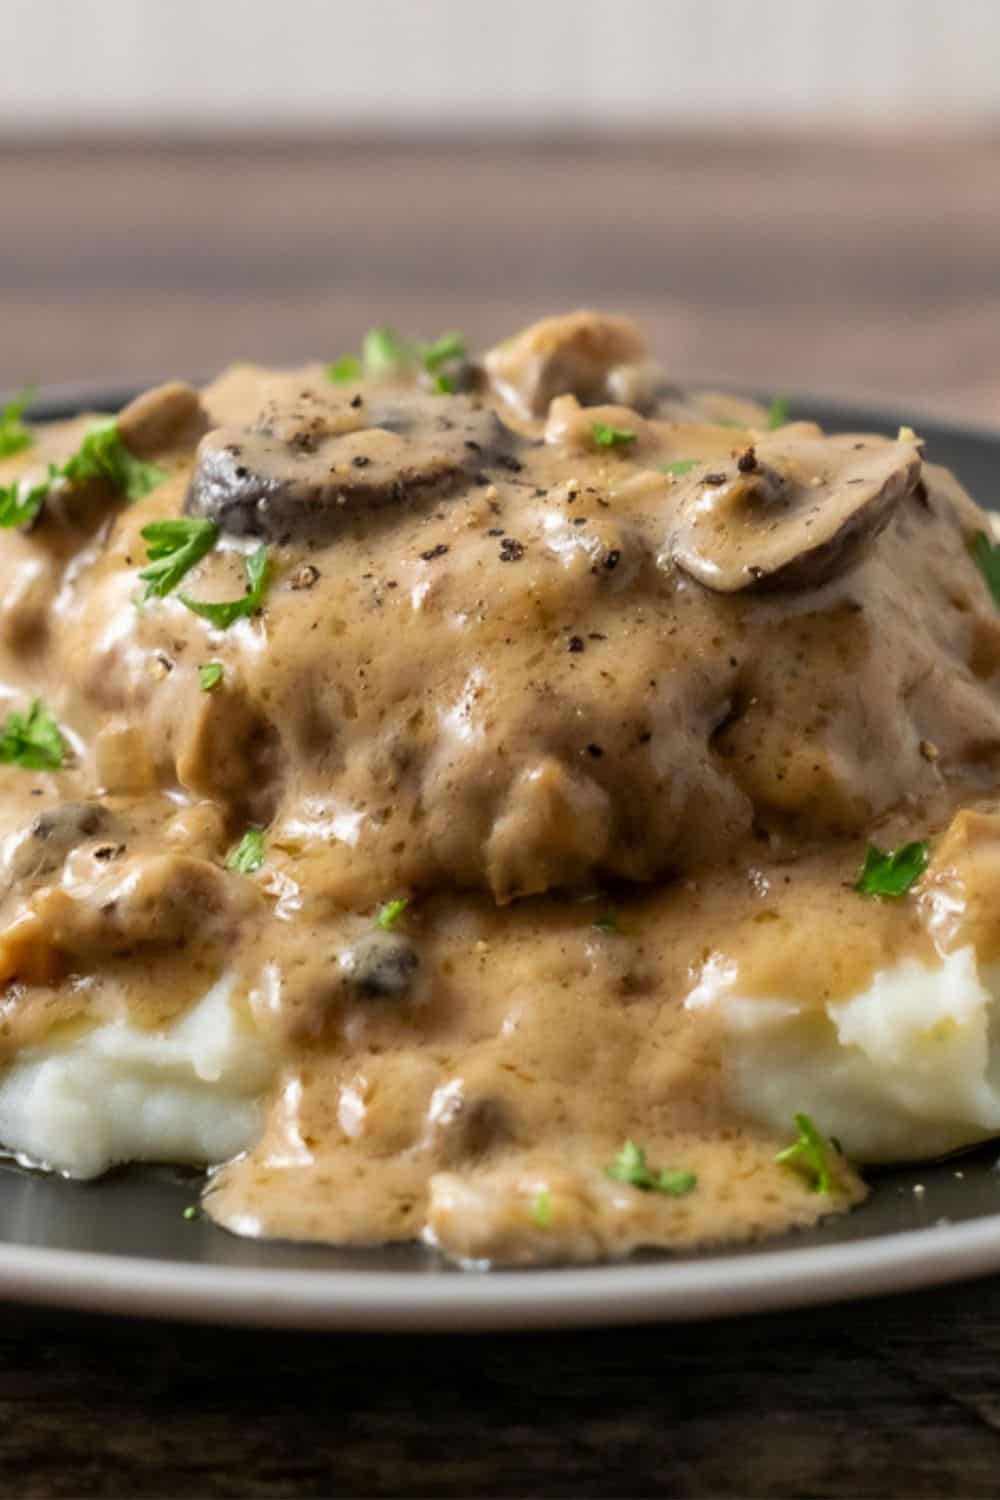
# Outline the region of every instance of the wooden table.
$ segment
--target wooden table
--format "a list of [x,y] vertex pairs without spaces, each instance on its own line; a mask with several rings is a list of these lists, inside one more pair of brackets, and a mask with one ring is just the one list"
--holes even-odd
[[[485,340],[551,309],[590,301],[638,313],[677,376],[878,399],[1000,425],[1000,139],[944,143],[790,141],[473,145],[360,143],[143,147],[113,144],[0,150],[0,385],[207,370],[234,356],[283,359],[342,353],[375,321],[427,333],[455,326]],[[544,1495],[987,1496],[1000,1490],[1000,1279],[855,1306],[720,1324],[517,1337],[391,1339],[212,1331],[6,1307],[0,1320],[0,1494],[14,1496]]]
[[1000,1279],[850,1307],[720,1323],[548,1335],[401,1338],[263,1333],[123,1322],[5,1308],[0,1323],[0,1493],[6,1496],[630,1496],[995,1497],[1000,1473]]
[[1000,420],[1000,138],[941,142],[784,140],[492,145],[350,143],[231,146],[0,148],[0,384],[210,370],[233,357],[290,360],[332,355],[354,345],[364,328],[383,321],[425,335],[457,325],[475,341],[507,333],[542,313],[588,302],[632,312],[646,321],[654,344],[677,376],[899,401],[988,422]]

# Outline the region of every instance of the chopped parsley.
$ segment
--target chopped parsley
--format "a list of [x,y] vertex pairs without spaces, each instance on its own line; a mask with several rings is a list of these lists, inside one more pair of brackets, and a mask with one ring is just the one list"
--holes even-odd
[[464,337],[459,332],[448,332],[428,343],[405,341],[387,326],[370,330],[364,337],[361,355],[348,354],[331,363],[326,370],[328,379],[337,383],[346,383],[363,375],[376,380],[398,376],[421,366],[432,378],[432,389],[439,394],[452,394],[456,389],[456,382],[444,367],[465,357],[466,347]]
[[27,385],[0,411],[0,458],[10,457],[32,446],[34,442],[34,436],[23,420],[24,412],[34,397],[36,388]]
[[594,422],[591,427],[594,444],[600,447],[614,448],[628,445],[636,440],[638,434],[632,430],[617,428],[610,424],[599,422]]
[[54,485],[61,481],[73,485],[95,480],[105,480],[131,501],[140,500],[166,477],[164,470],[135,458],[122,442],[114,419],[105,419],[93,427],[85,436],[79,449],[61,466],[49,464],[47,477],[22,495],[18,481],[0,489],[0,527],[12,527],[27,524],[37,516]]
[[222,662],[216,661],[212,661],[198,665],[199,686],[203,692],[211,692],[222,682],[224,674],[224,666]]
[[449,332],[442,335],[429,344],[419,346],[419,355],[426,371],[432,374],[437,372],[447,363],[463,358],[467,352],[463,336],[456,332]]
[[643,1191],[655,1191],[670,1196],[684,1196],[697,1185],[697,1175],[687,1170],[667,1168],[655,1171],[648,1167],[644,1150],[628,1139],[612,1164],[604,1169],[609,1178],[635,1187]]
[[219,535],[219,527],[211,519],[182,517],[151,522],[142,528],[141,534],[147,545],[148,566],[140,571],[139,576],[146,584],[143,600],[168,595],[187,573],[214,547]]
[[200,1216],[199,1210],[196,1205],[188,1205],[183,1209],[182,1217],[187,1221],[197,1220]]
[[243,835],[240,841],[229,853],[225,862],[226,868],[250,875],[263,865],[265,857],[265,837],[263,829],[251,826]]
[[995,603],[1000,607],[1000,542],[995,542],[983,531],[975,533],[970,549],[973,560],[986,581]]
[[775,430],[784,426],[789,421],[789,403],[787,398],[779,396],[773,399],[768,408],[767,412],[766,425],[769,430]]
[[338,359],[327,366],[326,374],[328,379],[335,383],[346,383],[360,378],[363,372],[360,358],[352,353]]
[[262,545],[257,551],[243,560],[247,579],[247,592],[238,599],[211,603],[195,600],[184,594],[179,595],[181,602],[190,610],[205,619],[217,629],[228,629],[236,620],[252,616],[262,607],[269,580],[269,565],[266,545]]
[[831,1146],[820,1134],[810,1117],[803,1113],[797,1113],[793,1118],[799,1135],[794,1143],[776,1155],[775,1162],[801,1172],[810,1179],[809,1184],[812,1191],[827,1193],[833,1189],[833,1179],[828,1158]]
[[412,363],[412,354],[407,345],[390,329],[385,327],[371,330],[365,335],[362,348],[362,362],[365,374],[370,377],[377,378],[399,373]]
[[375,926],[381,930],[388,931],[394,928],[399,922],[409,906],[409,898],[403,897],[387,901],[379,910],[375,919]]
[[690,459],[681,459],[659,466],[660,472],[676,476],[683,476],[698,466],[701,460],[694,458]]
[[55,770],[61,768],[64,762],[66,747],[56,720],[40,700],[35,698],[26,714],[11,712],[0,728],[0,762],[34,770]]
[[0,486],[0,528],[9,528],[28,524],[35,519],[47,498],[51,484],[58,475],[54,467],[50,466],[50,478],[34,486],[22,495],[20,484],[16,480],[8,486]]
[[897,898],[906,894],[926,868],[929,856],[927,841],[914,841],[891,851],[883,851],[871,843],[867,849],[863,866],[854,888],[858,893],[881,898]]
[[607,933],[615,933],[619,932],[618,914],[615,908],[610,907],[596,917],[592,925],[595,929]]
[[551,1195],[548,1189],[542,1189],[536,1193],[532,1201],[530,1212],[533,1223],[539,1228],[546,1229],[551,1228],[553,1213],[552,1208]]
[[71,483],[81,483],[92,480],[105,479],[129,500],[138,501],[158,485],[166,476],[162,469],[138,459],[128,450],[121,438],[116,420],[110,417],[95,424],[85,436],[79,449],[58,471],[58,476]]

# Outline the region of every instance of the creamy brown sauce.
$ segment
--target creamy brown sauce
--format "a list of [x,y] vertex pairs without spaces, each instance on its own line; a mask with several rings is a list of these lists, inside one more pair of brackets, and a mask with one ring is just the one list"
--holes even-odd
[[[690,1246],[805,1224],[862,1196],[860,1180],[832,1151],[833,1194],[774,1161],[787,1142],[732,1110],[714,1021],[683,1003],[710,965],[730,965],[744,995],[794,994],[808,1004],[853,993],[903,955],[925,960],[971,940],[984,957],[1000,955],[992,898],[1000,872],[1000,819],[991,801],[1000,780],[1000,617],[968,548],[987,520],[949,474],[925,461],[912,435],[827,437],[807,422],[769,430],[762,409],[731,397],[678,394],[648,362],[632,325],[586,313],[541,325],[454,374],[459,393],[435,393],[416,372],[334,385],[319,366],[284,374],[239,366],[201,393],[151,393],[120,419],[126,442],[165,470],[164,482],[130,508],[110,491],[57,492],[32,529],[6,531],[0,544],[0,647],[8,708],[40,695],[57,716],[72,754],[58,773],[0,767],[0,824],[8,876],[0,912],[0,1043],[4,1055],[124,1012],[145,1028],[167,1025],[233,965],[243,1003],[280,1055],[279,1079],[261,1142],[213,1178],[206,1204],[221,1224],[248,1233],[368,1244],[429,1234],[453,1256],[513,1262],[619,1254],[636,1245]],[[140,604],[145,524],[186,513],[220,522],[220,541],[169,596]],[[919,889],[899,902],[867,900],[852,889],[869,838],[885,847],[929,837],[936,853]],[[267,543],[272,577],[261,612],[218,631],[181,601],[238,598],[248,553]],[[644,1146],[651,1165],[692,1171],[698,1186],[676,1198],[611,1180],[604,1171],[628,1137]],[[0,464],[0,485],[66,458],[87,428],[84,420],[40,431],[36,447]],[[224,867],[227,853],[249,825],[265,829],[265,862],[248,875]],[[389,934],[372,926],[383,901],[410,898]],[[100,826],[66,824],[65,804],[99,805]],[[222,683],[204,692],[198,666],[222,662]],[[36,831],[45,813],[63,819],[54,842]]]

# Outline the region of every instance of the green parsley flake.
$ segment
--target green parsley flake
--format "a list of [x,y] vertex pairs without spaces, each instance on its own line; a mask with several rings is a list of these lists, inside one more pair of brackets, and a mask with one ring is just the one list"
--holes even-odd
[[395,927],[401,919],[409,905],[409,898],[402,897],[387,901],[379,910],[375,919],[375,927],[387,931]]
[[198,670],[199,683],[202,691],[211,692],[222,682],[224,674],[224,664],[215,660],[199,665]]
[[189,1205],[184,1208],[182,1216],[185,1220],[190,1221],[197,1220],[200,1216],[198,1207],[194,1205]]
[[245,832],[240,841],[230,852],[225,862],[226,868],[246,874],[252,874],[263,865],[265,858],[265,836],[262,828],[252,827]]
[[260,610],[266,593],[269,579],[269,565],[266,545],[262,545],[259,549],[244,560],[247,583],[247,593],[235,600],[211,603],[195,600],[184,594],[178,596],[183,604],[194,613],[207,620],[217,629],[228,629],[236,620],[251,616]]
[[360,358],[353,354],[348,354],[329,364],[326,371],[327,378],[334,383],[347,383],[361,378],[363,372]]
[[927,842],[915,840],[892,851],[883,851],[873,844],[868,846],[863,866],[854,888],[858,893],[881,898],[898,898],[906,894],[926,868],[929,856]]
[[151,522],[141,529],[141,535],[147,543],[147,555],[151,564],[139,572],[139,576],[146,584],[144,600],[168,595],[187,573],[214,547],[219,535],[219,528],[213,520],[198,518],[176,518]]
[[35,519],[48,496],[51,484],[59,473],[51,465],[49,478],[32,487],[22,495],[20,484],[16,481],[5,487],[0,485],[0,528],[9,528],[28,524]]
[[550,1228],[552,1224],[553,1214],[551,1195],[548,1189],[543,1189],[537,1192],[531,1203],[530,1215],[533,1223],[538,1227],[544,1229]]
[[429,343],[411,342],[402,339],[390,327],[371,329],[364,337],[361,357],[351,354],[342,357],[327,367],[327,378],[338,383],[345,383],[363,376],[377,380],[398,377],[420,366],[433,377],[432,388],[437,394],[453,394],[457,383],[444,367],[465,357],[466,345],[463,336],[456,332],[445,333]]
[[659,466],[660,472],[675,476],[682,476],[690,472],[701,463],[700,459],[693,458],[678,460]]
[[647,1166],[645,1152],[629,1138],[611,1165],[604,1170],[609,1178],[635,1187],[642,1191],[655,1191],[670,1196],[683,1196],[693,1190],[697,1183],[697,1176],[690,1171],[670,1168],[654,1171]]
[[59,477],[70,483],[82,483],[93,480],[105,479],[131,502],[141,499],[166,478],[165,472],[157,466],[142,461],[133,456],[122,440],[115,419],[111,418],[95,424],[85,436],[78,451],[58,471]]
[[782,427],[789,421],[789,403],[787,397],[774,397],[767,410],[767,428],[772,431]]
[[0,488],[0,527],[8,528],[27,524],[37,516],[56,483],[81,484],[96,480],[105,480],[132,502],[142,498],[167,476],[157,466],[137,460],[122,443],[115,419],[106,419],[93,427],[84,438],[79,449],[61,466],[49,465],[47,478],[22,495],[18,482]]
[[35,386],[26,386],[0,411],[0,458],[10,457],[32,446],[35,440],[32,432],[22,420],[25,410],[36,394]]
[[592,424],[591,430],[594,443],[600,447],[614,448],[628,445],[636,440],[637,433],[630,430],[617,428],[612,425],[600,422],[596,422]]
[[444,364],[464,358],[467,350],[463,336],[456,332],[450,332],[440,336],[430,344],[419,346],[419,354],[426,371],[433,374],[439,371]]
[[0,729],[0,762],[17,765],[21,768],[35,770],[57,770],[63,766],[66,746],[56,720],[39,699],[34,699],[26,715],[12,711]]
[[377,379],[399,374],[412,363],[412,352],[391,329],[383,327],[369,331],[364,337],[362,351],[362,363],[366,376]]
[[810,1190],[829,1194],[833,1188],[833,1176],[831,1172],[828,1157],[831,1146],[820,1134],[810,1117],[802,1112],[793,1117],[799,1136],[794,1143],[776,1155],[775,1162],[801,1172],[809,1178]]
[[993,541],[985,532],[979,531],[974,537],[970,548],[973,560],[985,579],[995,603],[1000,608],[1000,543]]

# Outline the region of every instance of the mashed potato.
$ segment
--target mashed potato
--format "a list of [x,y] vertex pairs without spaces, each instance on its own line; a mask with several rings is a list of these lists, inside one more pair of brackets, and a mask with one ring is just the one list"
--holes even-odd
[[[735,991],[725,970],[709,970],[686,1004],[715,1014],[722,1024],[727,1087],[734,1105],[777,1132],[803,1107],[858,1162],[887,1162],[940,1155],[1000,1133],[1000,964],[979,965],[971,945],[945,956],[937,969],[908,958],[877,973],[867,989],[819,1008],[790,996],[746,996]],[[263,1124],[262,1098],[273,1078],[274,1058],[232,1002],[232,980],[223,977],[179,1023],[160,1031],[146,1031],[123,1019],[98,1026],[67,1042],[26,1049],[0,1079],[0,1139],[20,1160],[86,1179],[126,1161],[165,1161],[209,1166],[254,1145]]]
[[877,973],[867,989],[820,1007],[787,996],[752,997],[738,994],[725,971],[710,971],[688,999],[687,1006],[715,1011],[723,1026],[725,1067],[732,1101],[756,1120],[777,1130],[798,1110],[808,1110],[825,1132],[837,1138],[850,1158],[860,1162],[887,1162],[937,1156],[977,1142],[1000,1131],[1000,964],[979,965],[971,945],[946,955],[936,969],[909,957]]
[[227,1159],[251,1145],[260,1133],[264,1096],[274,1069],[268,1049],[232,1003],[232,980],[224,976],[177,1024],[151,1032],[122,1019],[99,1025],[59,1045],[56,1041],[24,1050],[0,1078],[0,1142],[23,1162],[80,1178],[90,1178],[129,1160],[209,1165]]

